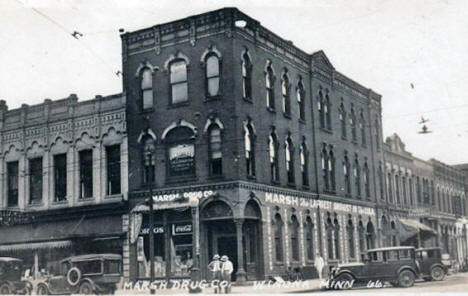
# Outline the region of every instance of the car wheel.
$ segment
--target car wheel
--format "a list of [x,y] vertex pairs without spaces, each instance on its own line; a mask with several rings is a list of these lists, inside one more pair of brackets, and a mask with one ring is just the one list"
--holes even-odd
[[334,279],[335,284],[336,282],[341,283],[345,283],[342,285],[337,289],[340,289],[345,290],[353,288],[352,287],[353,282],[354,284],[354,277],[348,273],[342,273],[344,274],[340,274],[336,279]]
[[40,295],[48,295],[50,294],[47,287],[44,285],[39,285],[37,289],[37,294]]
[[445,276],[445,272],[444,271],[441,267],[437,266],[433,268],[432,267],[431,274],[431,279],[435,281],[439,281],[443,280]]
[[0,286],[0,294],[3,295],[7,295],[12,293],[12,292],[9,285],[6,283],[4,283],[4,284]]
[[409,270],[402,270],[404,271],[400,272],[398,279],[398,282],[399,286],[407,288],[413,286],[415,281],[415,276],[413,272]]
[[85,281],[80,286],[79,290],[79,294],[86,295],[93,294],[93,288],[90,283]]

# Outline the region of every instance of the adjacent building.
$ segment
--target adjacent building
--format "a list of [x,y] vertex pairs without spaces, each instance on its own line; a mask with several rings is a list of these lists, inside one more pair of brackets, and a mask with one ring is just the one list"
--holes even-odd
[[127,242],[125,224],[128,220],[126,203],[127,199],[128,177],[127,164],[128,160],[125,103],[125,97],[121,95],[104,97],[98,96],[92,100],[80,102],[74,94],[67,98],[55,101],[47,99],[42,103],[34,106],[23,105],[17,109],[9,110],[4,100],[0,102],[0,255],[20,258],[24,260],[25,267],[36,273],[44,269],[52,273],[57,271],[59,259],[75,254],[98,253],[121,253]]

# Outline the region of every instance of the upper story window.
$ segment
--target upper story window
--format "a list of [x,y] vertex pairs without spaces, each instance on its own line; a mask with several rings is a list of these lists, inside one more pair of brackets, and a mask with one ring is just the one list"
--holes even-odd
[[307,260],[311,261],[314,260],[314,255],[315,257],[314,250],[314,225],[311,218],[307,216],[306,223],[306,231],[305,229],[307,256]]
[[395,175],[395,190],[396,200],[397,204],[400,204],[401,200],[400,199],[400,179],[398,171]]
[[355,254],[354,235],[354,226],[351,217],[350,217],[346,228],[348,240],[348,245],[349,257],[354,259],[355,258]]
[[364,176],[363,174],[364,180],[364,185],[366,198],[369,199],[370,197],[370,176],[369,169],[367,161],[367,159],[364,164]]
[[[149,135],[145,135],[143,139],[142,138],[143,148],[143,173],[143,184],[147,184],[154,183],[156,178],[155,177],[155,159],[152,153],[154,149],[155,143],[154,139]],[[147,157],[149,156],[145,154],[147,150],[151,157]]]
[[184,102],[188,101],[188,90],[187,71],[187,67],[186,60],[178,59],[173,61],[169,64],[170,78],[171,102],[171,104],[175,104]]
[[42,174],[43,170],[42,161],[42,157],[37,157],[39,158],[34,158],[29,160],[29,198],[29,204],[37,204],[42,202],[42,191],[43,185]]
[[247,49],[243,52],[242,59],[242,74],[243,98],[246,99],[251,99],[251,89],[252,83],[251,85],[252,69],[252,64]]
[[328,89],[326,89],[325,101],[324,106],[324,110],[326,122],[326,128],[331,131],[332,130],[331,115],[331,101],[328,93]]
[[391,172],[388,172],[387,177],[388,196],[388,202],[393,203],[393,198],[392,181],[392,176]]
[[291,236],[290,234],[291,240],[291,246],[292,260],[295,261],[299,261],[299,223],[296,216],[294,214],[291,219]]
[[194,143],[195,139],[195,135],[194,130],[187,126],[179,126],[170,130],[165,137],[164,140],[167,146],[168,170],[168,177],[178,177],[195,176],[195,147]]
[[245,151],[246,167],[246,171],[247,175],[251,177],[255,177],[255,142],[255,135],[254,128],[250,121],[250,120],[244,123],[244,145]]
[[336,187],[335,176],[335,159],[333,151],[333,148],[330,144],[329,148],[324,142],[321,155],[322,161],[322,167],[324,183],[325,190],[334,191]]
[[282,262],[283,260],[283,222],[280,215],[276,213],[274,221],[274,231],[275,249],[276,261],[278,262]]
[[271,61],[267,61],[267,64],[265,72],[265,84],[267,96],[266,98],[267,102],[267,106],[270,110],[274,110],[275,108],[275,100],[274,87],[274,83],[275,79]]
[[402,198],[403,204],[407,204],[407,190],[406,186],[407,180],[406,182],[407,178],[404,176],[402,176]]
[[285,142],[285,150],[286,162],[286,166],[288,181],[289,184],[293,184],[295,183],[295,179],[294,158],[294,146],[290,136],[288,136]]
[[54,201],[58,202],[63,201],[67,199],[66,194],[67,196],[67,155],[64,153],[55,155],[53,159],[54,165]]
[[380,126],[377,118],[375,121],[375,133],[376,149],[379,150],[380,150]]
[[208,130],[209,136],[209,155],[210,175],[223,175],[222,156],[222,146],[221,131],[220,127],[216,124],[212,124]]
[[10,207],[14,207],[18,206],[18,182],[19,176],[18,161],[13,161],[11,162],[7,162],[7,206]]
[[353,142],[357,142],[357,138],[356,123],[356,117],[355,112],[353,107],[351,107],[350,122],[351,129],[352,139]]
[[326,144],[323,144],[323,146],[321,154],[321,164],[323,178],[325,191],[330,189],[329,175],[328,172],[328,154],[326,146]]
[[342,138],[345,139],[347,138],[346,119],[347,116],[345,108],[343,103],[341,103],[339,112],[341,113],[339,115],[341,128]]
[[325,128],[325,104],[322,89],[321,85],[320,88],[318,95],[317,102],[318,106],[319,118],[320,128]]
[[210,98],[219,95],[220,83],[220,61],[218,55],[215,53],[211,53],[206,56],[205,65],[207,94]]
[[120,145],[114,145],[110,146],[106,146],[106,152],[107,186],[107,195],[121,194],[121,168],[120,159],[121,161],[120,154]]
[[302,77],[299,77],[299,80],[297,86],[297,93],[296,93],[299,109],[299,117],[301,120],[305,120],[305,91],[304,86],[302,81]]
[[279,175],[278,156],[278,152],[279,144],[274,128],[273,128],[269,136],[268,144],[269,150],[270,162],[270,166],[271,178],[272,182],[278,182],[279,180]]
[[141,89],[142,103],[143,109],[148,109],[153,107],[153,74],[150,68],[144,68],[141,72]]
[[360,181],[361,175],[361,170],[358,157],[356,154],[355,158],[354,169],[354,174],[356,193],[357,197],[360,198],[361,196],[361,179]]
[[361,132],[361,142],[362,146],[366,146],[366,141],[365,124],[365,119],[363,113],[363,112],[361,109],[360,116],[360,120],[359,125]]
[[351,194],[351,190],[350,173],[350,164],[348,156],[345,154],[344,158],[343,167],[344,179],[345,189],[345,193],[349,195]]
[[408,183],[409,198],[409,202],[411,206],[414,205],[413,194],[413,182],[412,178],[409,178]]
[[83,150],[79,152],[80,179],[80,199],[89,198],[93,198],[93,159],[92,150]]
[[302,183],[304,186],[308,186],[309,185],[308,162],[308,152],[306,143],[304,139],[300,147],[300,159],[301,169],[302,179]]
[[379,180],[380,198],[381,200],[385,200],[384,185],[384,176],[382,166],[382,164],[380,164],[379,167],[378,176]]
[[328,166],[329,175],[330,183],[330,190],[335,191],[336,187],[336,182],[335,175],[336,177],[335,168],[335,159],[333,149],[334,148],[330,145],[329,149]]
[[289,78],[287,72],[287,68],[286,70],[285,68],[283,76],[282,74],[281,87],[282,97],[283,107],[283,111],[284,115],[289,116],[290,116],[291,112],[290,93],[290,87]]

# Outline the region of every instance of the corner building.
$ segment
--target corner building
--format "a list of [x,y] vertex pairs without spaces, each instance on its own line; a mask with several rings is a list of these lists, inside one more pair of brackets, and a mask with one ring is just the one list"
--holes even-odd
[[[337,72],[322,51],[308,54],[266,29],[258,22],[233,7],[219,10],[121,35],[124,79],[123,84],[127,99],[129,155],[130,248],[124,255],[131,280],[147,279],[149,275],[148,205],[144,201],[149,198],[149,184],[152,184],[155,213],[155,269],[157,278],[181,278],[190,276],[188,265],[199,266],[203,278],[209,278],[207,266],[214,254],[228,255],[234,263],[234,279],[239,282],[262,279],[271,275],[284,274],[288,267],[312,266],[316,254],[321,254],[329,264],[360,260],[360,251],[380,245],[376,207],[384,191],[384,184],[378,173],[383,167],[380,95]],[[150,162],[144,152],[152,147],[155,151]]]

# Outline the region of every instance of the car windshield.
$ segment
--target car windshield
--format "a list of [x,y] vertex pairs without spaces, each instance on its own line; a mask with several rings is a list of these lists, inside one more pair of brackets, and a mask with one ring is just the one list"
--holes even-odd
[[76,265],[80,270],[83,274],[98,274],[102,272],[102,261],[100,260],[88,260],[90,261],[86,261],[76,262]]
[[431,259],[436,259],[441,257],[440,255],[440,251],[437,249],[433,249],[435,250],[428,250],[427,253],[427,257]]
[[371,252],[370,254],[369,252],[369,257],[371,261],[375,262],[377,261],[381,261],[383,260],[383,256],[382,252]]
[[107,274],[119,274],[120,272],[120,261],[118,260],[106,260],[104,263],[104,273]]

